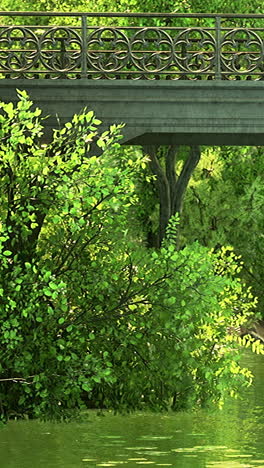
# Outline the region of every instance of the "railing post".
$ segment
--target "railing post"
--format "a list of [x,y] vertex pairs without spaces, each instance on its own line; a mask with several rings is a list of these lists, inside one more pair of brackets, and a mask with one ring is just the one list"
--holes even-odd
[[221,18],[220,16],[216,16],[215,18],[216,36],[216,52],[215,50],[216,55],[215,68],[215,78],[216,80],[220,80],[222,79],[221,68]]
[[82,14],[84,15],[81,16],[82,26],[82,46],[81,65],[81,78],[86,78],[87,76],[87,15]]

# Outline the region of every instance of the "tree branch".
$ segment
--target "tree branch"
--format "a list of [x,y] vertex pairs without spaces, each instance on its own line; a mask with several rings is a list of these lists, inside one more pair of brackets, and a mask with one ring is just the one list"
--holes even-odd
[[176,184],[174,200],[174,204],[172,208],[172,213],[174,216],[177,212],[180,213],[182,209],[183,197],[188,184],[194,170],[199,162],[201,155],[200,148],[197,146],[191,146],[189,156],[185,162],[183,168],[179,177]]

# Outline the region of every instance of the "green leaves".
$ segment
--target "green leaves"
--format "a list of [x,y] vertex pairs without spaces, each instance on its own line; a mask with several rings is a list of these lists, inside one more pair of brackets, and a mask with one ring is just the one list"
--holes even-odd
[[9,103],[2,107],[3,108],[9,118],[12,119],[14,115],[14,107],[12,102]]
[[[18,388],[19,395],[15,402],[12,398],[13,391],[0,386],[0,394],[11,395],[5,401],[6,407],[23,412],[23,407],[30,408],[35,416],[55,409],[53,404],[54,394],[59,395],[61,406],[60,410],[81,405],[83,390],[90,392],[98,385],[115,381],[111,369],[113,365],[107,350],[101,351],[97,344],[97,327],[90,327],[89,322],[94,315],[100,315],[107,302],[111,309],[127,288],[127,274],[124,281],[119,274],[123,264],[127,268],[126,242],[122,240],[130,205],[133,201],[135,185],[132,181],[138,169],[134,166],[117,168],[115,155],[109,149],[109,154],[100,158],[86,156],[88,145],[97,134],[96,126],[100,124],[92,111],[75,117],[60,131],[55,131],[53,143],[39,146],[38,139],[42,130],[39,108],[33,112],[26,93],[21,92],[17,107],[1,105],[8,118],[1,127],[0,162],[2,172],[0,221],[1,237],[0,289],[4,304],[1,310],[2,335],[5,345],[5,372],[17,375],[34,375],[34,383],[29,390],[23,386]],[[109,148],[117,141],[119,126],[103,133],[104,148]],[[140,331],[134,336],[138,342],[142,335]],[[142,307],[136,305],[136,310],[141,311]],[[118,248],[113,247],[118,239]]]
[[[174,409],[203,404],[207,399],[219,401],[228,387],[235,392],[249,378],[245,372],[232,364],[238,348],[237,343],[226,340],[226,331],[235,307],[250,315],[254,300],[235,277],[239,269],[235,256],[228,250],[217,256],[196,242],[178,251],[175,244],[175,234],[178,228],[178,218],[173,218],[169,224],[167,238],[160,250],[147,249],[138,227],[139,181],[149,183],[142,174],[146,161],[138,149],[124,149],[118,146],[119,126],[114,125],[100,136],[104,153],[98,158],[89,153],[89,144],[97,134],[99,122],[91,111],[76,116],[61,130],[55,131],[53,141],[47,145],[38,144],[42,128],[40,111],[35,111],[24,92],[17,106],[2,108],[7,118],[1,129],[0,152],[1,179],[0,236],[0,335],[2,342],[0,357],[4,375],[20,376],[29,382],[21,386],[14,382],[0,383],[0,397],[6,410],[37,417],[46,413],[60,415],[69,409],[97,405],[119,409],[154,408],[170,408],[175,394]],[[220,351],[214,347],[217,341]]]
[[4,252],[3,250],[3,255],[6,256],[11,256],[12,254],[13,253],[9,250],[5,250]]

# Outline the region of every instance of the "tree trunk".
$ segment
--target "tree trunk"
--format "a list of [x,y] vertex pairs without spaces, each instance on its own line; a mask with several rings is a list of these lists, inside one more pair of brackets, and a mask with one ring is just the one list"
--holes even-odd
[[169,183],[165,174],[161,166],[157,157],[157,147],[153,146],[149,146],[144,149],[150,158],[150,167],[152,172],[156,177],[156,183],[158,191],[159,197],[159,203],[160,207],[159,214],[159,225],[158,242],[158,246],[160,247],[162,240],[165,236],[166,230],[167,225],[171,215],[171,207],[170,188]]
[[[179,147],[175,145],[169,147],[165,159],[165,170],[163,169],[157,156],[159,147],[152,145],[144,146],[144,152],[149,156],[150,160],[149,164],[152,174],[156,176],[156,184],[159,196],[159,206],[160,210],[159,219],[159,229],[157,245],[160,247],[165,236],[168,223],[171,216],[177,213],[181,214],[182,209],[184,194],[194,170],[199,162],[201,155],[200,148],[197,146],[190,147],[190,153],[184,164],[180,174],[178,178],[175,169]],[[156,245],[152,245],[154,248]]]

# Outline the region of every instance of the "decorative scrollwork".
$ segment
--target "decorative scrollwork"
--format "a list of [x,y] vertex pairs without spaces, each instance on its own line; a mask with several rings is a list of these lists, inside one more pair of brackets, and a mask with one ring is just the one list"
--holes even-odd
[[205,29],[197,28],[189,28],[183,31],[174,39],[175,49],[175,63],[180,71],[189,72],[201,73],[203,72],[214,71],[216,51],[216,41],[212,34]]
[[[153,21],[150,21],[151,26],[143,27],[141,19],[132,18],[131,23],[112,18],[110,13],[105,15],[111,22],[111,26],[94,26],[87,14],[80,13],[80,17],[75,21],[76,26],[53,25],[11,26],[14,14],[8,16],[8,24],[0,27],[0,77],[33,79],[42,77],[53,79],[61,78],[76,79],[87,77],[87,79],[110,79],[157,80],[162,78],[168,80],[231,79],[240,79],[255,80],[264,79],[264,28],[260,27],[254,28],[253,18],[249,23],[239,17],[225,18],[221,15],[211,17],[210,22],[206,17],[202,22],[200,17],[178,18],[170,18],[160,22],[161,26],[153,26]],[[185,23],[191,27],[184,27]],[[99,24],[103,24],[101,18]]]
[[59,27],[54,27],[48,30],[40,37],[40,46],[41,52],[40,59],[44,68],[50,71],[59,72],[67,72],[79,69],[81,61],[82,47],[82,40],[78,33],[73,28]]
[[129,52],[129,41],[126,35],[118,29],[110,28],[99,28],[90,34],[87,40],[87,54],[88,66],[90,66],[92,70],[96,70],[102,72],[107,72],[109,73],[120,70],[126,66],[129,60],[130,53]]
[[263,71],[264,67],[264,48],[263,41],[259,35],[254,31],[244,28],[237,28],[230,31],[225,34],[222,40],[221,47],[221,61],[222,71],[226,71],[232,73],[250,73],[257,70]]
[[7,72],[23,72],[36,68],[40,55],[40,44],[37,36],[30,28],[15,26],[11,27],[1,28],[0,33],[0,67]]
[[196,28],[185,30],[175,37],[167,32],[164,28],[143,28],[139,30],[130,37],[118,29],[110,28],[101,28],[92,32],[88,38],[88,64],[93,70],[110,73],[127,70],[140,71],[146,74],[174,70],[183,70],[187,72],[204,72],[212,69],[215,59],[215,41],[212,35],[207,31]]
[[145,28],[138,31],[130,40],[131,56],[130,54],[131,63],[135,66],[137,70],[154,73],[169,69],[173,61],[173,39],[167,32],[162,29],[154,28]]

